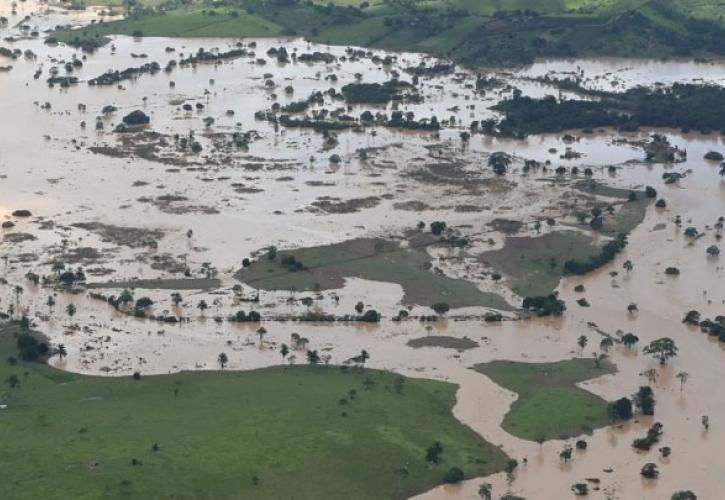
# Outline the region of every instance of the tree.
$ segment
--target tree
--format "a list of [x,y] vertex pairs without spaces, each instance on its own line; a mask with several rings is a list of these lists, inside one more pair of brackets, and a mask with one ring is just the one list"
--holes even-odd
[[583,351],[586,346],[588,343],[588,338],[584,335],[578,336],[577,343],[580,349],[580,357],[583,357]]
[[52,297],[54,296],[49,295],[46,301],[46,305],[48,306],[50,312],[52,312],[52,310],[55,304],[55,299]]
[[638,307],[636,303],[630,303],[627,307],[627,309],[628,313],[633,314],[638,311]]
[[478,492],[479,497],[483,500],[492,500],[492,485],[489,483],[484,483],[480,485]]
[[705,429],[705,430],[709,430],[710,422],[709,418],[707,415],[703,415],[701,419],[702,424]]
[[17,285],[14,287],[14,291],[16,298],[16,305],[19,310],[19,301],[20,297],[24,292],[23,286]]
[[363,302],[359,302],[355,305],[355,309],[358,314],[362,314],[365,306]]
[[671,500],[697,500],[697,497],[692,491],[688,490],[684,490],[676,492],[671,496]]
[[658,374],[656,369],[649,369],[644,372],[640,375],[644,375],[647,378],[650,383],[656,383],[657,378]]
[[62,361],[63,357],[67,356],[67,351],[64,345],[65,344],[59,344],[56,349],[56,353]]
[[266,335],[267,331],[262,325],[262,327],[259,327],[256,332],[259,337],[259,341],[261,347],[262,343],[264,335]]
[[458,483],[464,480],[465,476],[463,471],[458,467],[451,467],[447,473],[445,474],[443,479],[445,483],[452,484]]
[[221,352],[218,356],[217,360],[222,370],[223,370],[228,362],[228,357],[225,353]]
[[627,260],[623,263],[623,267],[626,271],[628,273],[632,271],[634,266],[631,260]]
[[434,311],[440,316],[444,315],[445,313],[449,311],[450,308],[448,304],[444,302],[439,302],[437,303],[436,303],[431,306]]
[[182,304],[183,300],[183,299],[180,293],[179,292],[175,292],[171,294],[172,301],[174,305],[174,306],[178,307],[181,302]]
[[319,354],[318,354],[317,350],[311,350],[307,352],[307,361],[309,365],[314,366],[318,364],[320,360]]
[[6,382],[9,386],[11,389],[18,388],[20,385],[20,381],[19,377],[15,374],[11,374],[6,380]]
[[650,386],[640,386],[638,391],[634,398],[635,405],[641,410],[643,414],[648,415],[654,415],[656,402],[654,396],[654,392]]
[[364,366],[366,362],[370,357],[369,353],[365,350],[363,349],[358,357],[360,363]]
[[626,397],[624,397],[615,401],[611,406],[612,412],[616,418],[623,420],[627,420],[632,418],[633,414],[632,409],[632,403],[630,399]]
[[296,348],[300,339],[300,335],[297,333],[292,333],[290,336],[290,340],[293,348]]
[[600,350],[606,353],[611,349],[614,343],[613,340],[609,337],[604,337],[600,342]]
[[659,471],[657,465],[653,463],[647,463],[641,468],[640,474],[644,477],[648,479],[656,479],[659,475]]
[[66,312],[71,318],[76,314],[77,310],[76,306],[73,304],[68,304],[66,308]]
[[125,306],[126,305],[130,303],[134,300],[133,295],[133,293],[127,289],[124,289],[121,293],[118,298],[118,303]]
[[443,451],[443,447],[442,447],[441,443],[437,441],[427,449],[425,458],[427,463],[436,464],[440,462],[440,455]]
[[572,447],[570,446],[565,446],[563,450],[560,452],[559,456],[560,460],[563,460],[565,464],[566,463],[571,459],[572,453]]
[[280,353],[284,359],[287,355],[288,355],[290,350],[289,349],[287,345],[283,343],[280,348]]
[[635,335],[631,333],[627,333],[622,337],[622,341],[625,346],[627,349],[631,349],[639,340],[639,338]]
[[205,300],[201,299],[197,305],[197,308],[201,311],[201,315],[203,318],[205,310],[209,307]]
[[676,373],[676,378],[678,378],[680,382],[680,388],[681,392],[682,392],[686,383],[690,376],[688,372],[683,371]]
[[678,349],[672,339],[667,337],[665,337],[653,341],[643,349],[643,353],[651,355],[658,359],[661,365],[665,365],[668,359],[677,356]]

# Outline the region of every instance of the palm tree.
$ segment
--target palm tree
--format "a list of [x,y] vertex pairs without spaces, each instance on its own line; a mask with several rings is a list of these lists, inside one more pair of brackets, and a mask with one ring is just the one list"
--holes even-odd
[[55,301],[53,297],[49,295],[47,299],[46,303],[49,308],[49,312],[52,312],[52,310],[55,304]]
[[370,357],[369,353],[365,350],[362,350],[359,356],[358,357],[362,366],[364,366],[366,361],[370,358]]
[[218,356],[217,360],[220,365],[222,370],[223,370],[228,362],[228,358],[226,354],[222,352]]
[[202,318],[204,315],[204,311],[209,307],[205,300],[201,299],[197,305],[197,308],[200,309]]
[[59,344],[56,349],[56,353],[62,361],[63,357],[67,356],[67,351],[64,345],[65,344]]
[[285,358],[289,353],[289,349],[287,345],[283,343],[280,348],[280,352],[283,358]]
[[256,332],[259,337],[259,341],[261,347],[262,344],[262,341],[265,334],[266,336],[267,330],[263,327],[259,327]]
[[641,373],[648,379],[649,383],[655,384],[657,380],[658,376],[657,370],[653,369],[649,369]]
[[76,314],[77,310],[76,306],[73,304],[68,304],[66,308],[66,311],[69,316],[71,318]]
[[23,287],[19,285],[14,286],[14,291],[16,298],[16,305],[19,310],[19,301],[20,295],[22,295],[24,291]]
[[678,373],[677,372],[676,377],[680,380],[681,388],[681,393],[683,390],[684,386],[689,378],[690,376],[688,372],[682,371]]
[[297,333],[292,333],[290,336],[292,346],[295,348],[297,347],[300,339],[300,335]]
[[577,340],[577,343],[580,348],[580,357],[583,357],[583,349],[585,348],[588,343],[588,339],[585,335],[581,335]]
[[171,294],[173,304],[178,307],[181,302],[183,302],[183,299],[180,293],[176,292],[175,292]]
[[309,343],[309,341],[308,339],[304,337],[300,337],[300,338],[298,341],[298,345],[301,349],[305,349],[307,344]]
[[631,260],[626,260],[623,264],[623,268],[625,269],[627,273],[631,272],[633,269],[633,264]]

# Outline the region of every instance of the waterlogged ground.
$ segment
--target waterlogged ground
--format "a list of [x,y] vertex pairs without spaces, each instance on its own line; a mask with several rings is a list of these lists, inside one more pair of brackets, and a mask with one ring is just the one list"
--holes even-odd
[[[181,67],[108,86],[89,86],[86,81],[105,72],[157,61],[161,66],[202,49],[232,50],[237,41],[115,38],[71,73],[81,81],[67,88],[45,84],[53,66],[65,75],[64,62],[84,56],[68,47],[44,45],[44,31],[58,24],[87,23],[96,13],[68,13],[29,2],[20,3],[14,16],[9,2],[0,2],[0,14],[10,20],[0,31],[0,46],[32,51],[33,55],[0,59],[0,66],[13,66],[0,77],[0,217],[14,226],[3,228],[1,310],[28,313],[39,330],[68,349],[68,357],[49,362],[72,371],[121,375],[215,368],[218,353],[226,352],[232,369],[246,369],[282,363],[279,347],[297,333],[336,364],[368,350],[371,366],[460,384],[455,416],[522,463],[511,479],[502,474],[489,479],[497,496],[509,492],[530,498],[568,498],[571,484],[590,479],[591,498],[668,498],[675,490],[692,489],[701,499],[719,498],[725,483],[718,469],[725,432],[719,418],[725,407],[719,384],[725,374],[725,349],[715,340],[680,323],[685,313],[694,308],[710,319],[725,312],[725,283],[719,259],[706,256],[706,247],[717,244],[715,222],[725,211],[725,188],[716,163],[702,160],[708,150],[725,151],[724,137],[664,131],[672,144],[687,151],[687,161],[673,165],[644,164],[644,150],[631,143],[647,140],[652,131],[624,135],[611,131],[575,135],[573,142],[558,134],[517,140],[475,135],[465,144],[459,136],[471,122],[496,116],[488,108],[517,89],[535,97],[560,91],[533,78],[582,74],[584,86],[606,89],[682,81],[724,83],[725,64],[684,61],[553,61],[510,72],[488,72],[502,83],[483,93],[475,93],[476,74],[462,70],[419,79],[420,104],[402,103],[399,110],[446,121],[439,134],[376,127],[340,132],[327,144],[319,132],[279,127],[254,118],[255,112],[306,98],[312,91],[343,87],[360,73],[366,83],[412,78],[404,69],[437,62],[415,54],[399,54],[390,66],[367,55],[350,62],[343,47],[313,46],[299,40],[243,40],[244,48],[255,54],[220,63]],[[330,245],[358,238],[378,237],[403,243],[419,221],[442,220],[472,242],[465,250],[436,246],[426,247],[435,271],[448,278],[463,280],[517,308],[521,301],[504,280],[494,280],[482,254],[504,247],[507,225],[500,220],[523,222],[516,236],[534,236],[565,227],[603,242],[576,222],[574,211],[602,202],[623,206],[621,200],[594,198],[573,187],[572,167],[592,168],[595,181],[628,190],[654,186],[667,208],[647,207],[644,219],[629,236],[629,246],[613,263],[583,278],[566,278],[558,288],[568,307],[564,319],[482,322],[487,306],[452,309],[447,320],[430,323],[390,321],[405,304],[412,315],[431,314],[431,302],[405,303],[406,284],[348,277],[342,286],[317,292],[233,289],[243,259],[261,256],[271,244],[283,249]],[[654,422],[650,417],[593,432],[587,452],[576,452],[568,465],[559,462],[562,440],[538,444],[513,437],[499,426],[515,396],[469,367],[497,359],[539,362],[577,357],[576,337],[588,335],[587,357],[598,350],[602,332],[616,336],[617,329],[640,336],[639,349],[629,351],[618,345],[609,356],[619,371],[582,385],[609,401],[630,394],[647,381],[640,373],[657,368],[655,420],[665,425],[661,444],[674,450],[669,458],[661,459],[655,447],[645,455],[630,446]],[[93,298],[81,287],[74,292],[30,283],[25,274],[51,275],[56,261],[83,268],[93,292],[111,295],[135,284],[134,297],[150,296],[155,314],[187,317],[179,326],[135,318]],[[353,313],[358,301],[384,315],[380,324],[338,323],[319,324],[281,321],[313,311],[340,316]],[[679,357],[663,368],[639,351],[648,341],[671,336],[680,348]],[[296,53],[326,52],[338,57],[335,63],[278,63],[266,50],[283,45]],[[443,347],[410,347],[407,342],[431,334],[467,338],[479,345],[460,351]],[[476,498],[482,478],[428,492],[423,498]],[[143,133],[121,134],[112,132],[123,116],[140,108],[152,121]],[[256,324],[235,324],[223,320],[240,309],[260,311],[267,333],[260,342]],[[495,177],[486,161],[497,150],[515,156],[506,176]],[[197,154],[176,152],[174,136],[192,133],[203,149]],[[231,133],[253,131],[247,150],[227,147]],[[638,471],[646,461],[660,464],[661,476],[655,481],[641,479]],[[325,103],[355,116],[376,107]],[[522,172],[525,160],[550,161],[548,168]],[[677,183],[665,185],[661,174],[672,171],[688,174]],[[695,226],[704,236],[692,241],[681,234],[686,226]],[[682,392],[676,373],[691,374]],[[680,268],[679,277],[663,274],[668,266]],[[183,295],[179,307],[171,304],[171,292]],[[299,349],[291,362],[304,363],[305,353]],[[568,147],[581,155],[570,159],[562,158]],[[627,259],[635,263],[632,273],[621,269]],[[534,224],[555,218],[554,229]],[[202,314],[196,306],[202,298],[210,307]],[[30,210],[30,218],[12,215],[18,209]],[[700,422],[708,414],[712,424],[706,432]],[[568,168],[563,178],[553,174],[559,165]],[[584,296],[592,306],[580,307],[575,301]],[[71,318],[65,311],[69,303],[78,309]],[[640,312],[628,314],[629,303],[636,303]],[[118,110],[103,117],[107,104]]]

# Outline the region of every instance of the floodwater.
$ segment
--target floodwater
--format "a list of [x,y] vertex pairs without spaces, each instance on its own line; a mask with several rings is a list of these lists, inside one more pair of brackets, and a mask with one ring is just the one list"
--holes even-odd
[[[36,58],[0,59],[0,66],[13,65],[0,78],[0,217],[16,225],[3,231],[0,308],[26,311],[54,344],[64,343],[70,355],[50,363],[75,372],[120,375],[214,368],[218,352],[227,352],[231,369],[250,369],[284,362],[276,348],[297,332],[338,364],[366,349],[371,355],[369,366],[459,384],[455,416],[522,463],[511,480],[503,474],[434,489],[419,498],[474,499],[482,481],[492,482],[496,496],[509,492],[531,499],[569,498],[571,484],[598,477],[599,487],[590,498],[662,499],[681,489],[691,489],[702,499],[720,499],[725,480],[719,472],[725,428],[719,420],[725,407],[720,385],[725,373],[725,347],[680,322],[687,310],[696,309],[707,319],[725,313],[725,283],[721,261],[706,256],[705,248],[718,243],[713,226],[725,212],[725,187],[716,164],[701,159],[710,150],[725,151],[724,136],[659,131],[688,153],[688,161],[674,165],[642,164],[643,150],[616,139],[645,140],[651,131],[625,135],[603,130],[568,144],[559,133],[512,140],[475,136],[465,145],[458,136],[471,122],[496,116],[488,108],[517,88],[529,95],[557,94],[559,90],[531,78],[583,74],[583,84],[593,88],[616,89],[681,81],[724,83],[723,62],[599,60],[589,61],[546,61],[516,70],[493,74],[507,84],[481,95],[474,92],[475,73],[463,71],[420,80],[422,103],[402,103],[399,109],[450,121],[438,136],[385,129],[339,132],[335,146],[325,145],[321,134],[293,129],[277,131],[268,123],[254,119],[254,112],[305,98],[313,91],[340,88],[361,73],[365,82],[384,82],[425,60],[430,66],[435,60],[401,52],[395,64],[386,67],[370,58],[328,64],[278,63],[265,53],[280,44],[299,53],[317,51],[345,55],[344,48],[312,45],[300,40],[256,40],[255,56],[146,75],[108,87],[89,87],[85,81],[109,70],[177,59],[203,49],[231,50],[237,40],[116,37],[72,73],[82,81],[66,89],[46,86],[49,70],[82,55],[66,46],[45,46],[42,31],[58,24],[88,23],[98,12],[70,13],[33,2],[19,2],[15,16],[9,2],[0,1],[0,15],[10,19],[0,36],[19,38],[1,45],[35,52]],[[565,279],[558,289],[569,307],[563,319],[507,321],[493,326],[464,316],[484,312],[478,308],[454,311],[429,331],[417,321],[391,322],[403,296],[401,285],[350,278],[342,290],[313,293],[260,292],[260,303],[243,302],[231,291],[241,260],[270,245],[288,248],[334,243],[360,236],[397,236],[420,221],[444,220],[473,239],[472,252],[501,247],[505,237],[487,224],[498,217],[529,222],[547,217],[568,220],[561,203],[578,195],[542,172],[520,175],[525,160],[551,161],[552,167],[593,167],[595,179],[625,189],[653,185],[667,201],[667,209],[649,208],[644,222],[631,234],[629,247],[612,264],[586,277]],[[469,368],[474,364],[499,359],[544,362],[576,357],[578,335],[588,335],[590,351],[598,351],[599,335],[592,324],[605,333],[632,332],[640,337],[639,348],[655,338],[670,336],[681,351],[664,369],[640,352],[617,348],[609,355],[620,371],[583,385],[610,401],[632,393],[647,380],[639,373],[657,368],[655,420],[665,425],[661,443],[647,453],[636,453],[630,443],[645,433],[652,418],[595,431],[587,440],[590,447],[564,466],[557,456],[566,443],[556,440],[540,445],[510,436],[499,425],[515,396]],[[184,302],[174,309],[167,290],[135,290],[157,302],[155,309],[192,318],[175,326],[131,317],[87,296],[60,292],[27,283],[25,273],[51,274],[51,263],[90,246],[100,253],[78,259],[92,282],[141,278],[184,278],[163,263],[188,266],[197,278],[206,262],[223,284],[217,291],[181,290]],[[151,129],[169,137],[195,132],[203,153],[163,163],[137,157],[115,157],[91,152],[91,146],[119,146],[112,129],[126,113],[139,108],[151,116]],[[261,342],[253,326],[214,321],[239,309],[256,309],[266,316],[301,315],[309,309],[297,299],[314,295],[313,310],[346,315],[361,300],[387,317],[377,325],[264,322],[268,332]],[[429,182],[413,175],[443,161],[437,150],[477,181],[491,176],[485,162],[492,151],[505,151],[516,156],[506,183]],[[436,254],[436,266],[449,276],[464,277],[518,305],[520,300],[457,249]],[[440,348],[413,349],[405,345],[411,338],[440,334],[470,337],[481,346],[461,353]],[[129,242],[74,226],[81,222],[154,231],[157,248],[140,245],[146,232]],[[378,205],[350,213],[324,213],[311,208],[324,195],[345,200],[374,196]],[[254,130],[260,134],[247,151],[215,152],[210,135]],[[659,464],[661,475],[657,481],[642,480],[638,472],[646,461]],[[93,125],[106,104],[118,107],[98,132]],[[665,186],[661,175],[667,171],[688,172],[680,182]],[[38,39],[23,36],[19,24],[27,14],[30,28],[42,32]],[[576,285],[584,284],[591,308],[578,307]],[[696,226],[705,236],[690,242],[681,233],[686,226]],[[425,202],[422,210],[396,210],[396,203]],[[568,146],[583,156],[569,161],[560,157]],[[203,111],[184,112],[180,103],[204,104]],[[180,197],[171,207],[154,201],[165,195]],[[676,374],[683,370],[691,375],[682,392]],[[35,238],[12,243],[7,234],[21,233]],[[195,306],[202,298],[211,305],[202,317]],[[672,447],[669,459],[659,458],[658,446]],[[355,152],[362,148],[376,148],[365,161]],[[33,217],[12,217],[16,209],[29,209]],[[667,266],[679,267],[679,277],[664,275]],[[70,302],[79,310],[71,319],[64,311]],[[631,274],[621,268],[627,258],[635,264]],[[431,314],[427,307],[415,306],[411,314]],[[709,431],[700,425],[703,414],[711,418]],[[333,153],[343,157],[339,166],[328,161]],[[638,304],[638,314],[626,312],[631,302]],[[456,206],[476,206],[476,211],[457,211]],[[46,305],[49,294],[56,298],[53,309]],[[205,132],[204,118],[216,120]],[[305,362],[302,350],[292,362]],[[255,293],[245,285],[244,298]],[[612,175],[605,166],[619,166]]]

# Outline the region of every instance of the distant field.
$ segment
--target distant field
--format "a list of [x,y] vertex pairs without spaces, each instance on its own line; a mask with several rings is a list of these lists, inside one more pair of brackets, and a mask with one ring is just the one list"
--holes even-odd
[[64,31],[54,36],[61,42],[72,43],[77,39],[94,40],[101,40],[106,36],[112,34],[133,35],[139,31],[145,36],[182,37],[234,37],[241,33],[245,36],[256,37],[274,36],[281,32],[282,27],[261,17],[249,14],[243,11],[232,11],[217,9],[215,15],[207,15],[198,10],[174,10],[161,15],[150,15],[134,19],[108,23],[95,24],[79,30]]
[[[481,291],[474,283],[437,274],[425,266],[433,260],[424,247],[400,248],[397,243],[376,238],[360,238],[332,245],[281,251],[273,261],[266,254],[236,274],[237,279],[253,287],[266,290],[321,290],[341,288],[346,277],[357,277],[366,279],[400,284],[404,291],[403,303],[429,306],[438,302],[447,302],[451,308],[475,306],[482,306],[511,311],[511,307],[501,296]],[[281,262],[290,255],[305,266],[306,270],[292,271]]]
[[[108,34],[130,34],[141,32],[145,36],[197,36],[258,37],[281,35],[302,36],[321,43],[365,45],[384,49],[422,51],[450,57],[462,63],[491,65],[531,63],[537,57],[623,56],[628,57],[706,56],[725,54],[725,11],[722,0],[486,0],[417,1],[413,7],[405,3],[360,2],[349,0],[322,1],[311,3],[298,1],[238,0],[223,7],[209,7],[198,1],[187,4],[154,0],[141,0],[141,9],[132,10],[129,20],[91,26],[71,32],[61,31],[54,35],[61,41],[88,47],[98,46]],[[108,0],[119,11],[118,0]]]
[[[452,416],[456,386],[429,380],[403,378],[387,372],[333,367],[279,367],[247,372],[213,371],[121,378],[80,376],[33,363],[8,364],[7,358],[17,355],[13,335],[18,327],[5,324],[0,331],[0,404],[8,406],[0,411],[0,477],[0,498],[17,500],[30,499],[166,498],[187,499],[291,499],[336,498],[377,500],[406,498],[443,482],[443,475],[453,466],[462,468],[467,478],[503,470],[507,456]],[[440,464],[426,464],[426,450],[436,441],[443,445]],[[8,381],[12,374],[19,378],[19,387],[11,388]]]
[[508,432],[523,439],[534,440],[564,439],[577,436],[588,431],[608,424],[611,420],[609,415],[607,402],[599,397],[574,385],[579,382],[616,372],[615,366],[605,361],[600,362],[601,367],[597,367],[592,359],[573,359],[552,363],[528,363],[505,361],[497,361],[476,365],[474,369],[490,378],[497,384],[518,394],[518,398],[512,405],[501,426]]

